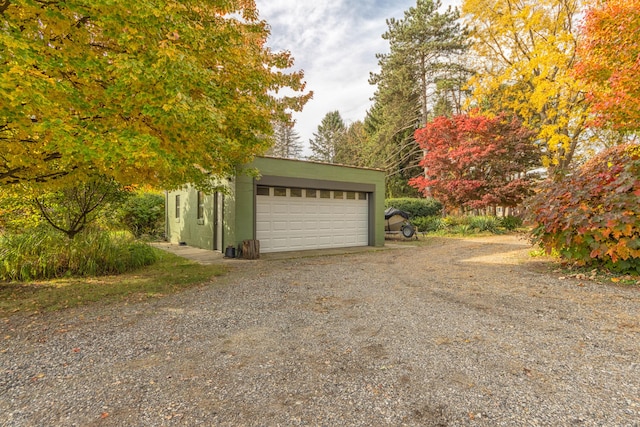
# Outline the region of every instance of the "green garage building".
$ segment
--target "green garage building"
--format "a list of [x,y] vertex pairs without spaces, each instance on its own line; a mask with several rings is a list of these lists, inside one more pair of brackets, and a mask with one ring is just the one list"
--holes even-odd
[[259,156],[245,168],[259,171],[257,178],[241,172],[221,183],[227,190],[207,195],[188,186],[178,191],[167,192],[166,209],[166,238],[173,243],[183,242],[190,246],[222,252],[228,246],[236,247],[245,240],[260,240],[260,253],[363,246],[384,246],[384,171],[329,164]]

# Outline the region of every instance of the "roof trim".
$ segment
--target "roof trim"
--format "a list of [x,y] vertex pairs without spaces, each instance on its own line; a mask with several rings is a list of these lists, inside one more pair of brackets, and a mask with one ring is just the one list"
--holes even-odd
[[348,168],[373,171],[384,172],[384,169],[363,167],[357,166],[347,165],[336,163],[331,163],[312,160],[302,159],[295,159],[285,158],[273,156],[264,155],[262,156],[256,156],[256,158],[261,158],[278,160],[294,162],[305,163],[317,164],[322,165],[335,166]]

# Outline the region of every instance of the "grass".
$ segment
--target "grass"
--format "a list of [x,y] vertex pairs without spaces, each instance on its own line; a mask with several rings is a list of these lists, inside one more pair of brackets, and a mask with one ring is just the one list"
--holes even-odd
[[44,281],[22,282],[0,282],[0,317],[7,317],[14,314],[24,313],[29,314],[59,310],[87,305],[92,303],[137,302],[176,293],[201,285],[226,272],[224,265],[201,265],[169,253],[155,249],[159,259],[156,263],[130,272],[115,276],[66,278]]
[[112,232],[97,230],[88,230],[70,240],[51,228],[38,227],[20,234],[0,236],[0,281],[30,281],[79,276],[89,277],[124,273],[156,262],[157,254],[149,245],[135,240],[131,234],[126,232]]

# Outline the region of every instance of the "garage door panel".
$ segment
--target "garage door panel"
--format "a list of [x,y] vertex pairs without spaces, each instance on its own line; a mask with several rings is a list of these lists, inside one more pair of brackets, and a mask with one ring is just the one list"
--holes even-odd
[[344,235],[337,234],[333,236],[333,238],[332,243],[341,246],[345,244],[346,240]]
[[281,215],[288,214],[289,212],[289,206],[285,203],[287,202],[280,202],[280,201],[272,205],[271,212],[272,215]]
[[312,248],[317,246],[318,244],[318,240],[316,236],[306,236],[302,241],[302,248]]
[[270,223],[260,222],[256,224],[256,231],[257,233],[265,235],[264,233],[269,233],[267,232],[271,231],[271,225]]
[[[314,204],[310,203],[303,206],[303,213],[304,213],[308,215],[317,215],[318,213],[317,208],[318,210],[317,204],[313,203]],[[316,200],[314,199],[313,199],[314,201]]]
[[355,206],[352,204],[347,204],[346,208],[345,206],[344,214],[347,215],[356,215],[360,212],[357,206]]
[[330,199],[290,197],[290,191],[287,197],[265,196],[257,196],[256,201],[256,227],[257,239],[260,240],[261,252],[267,253],[272,252],[298,250],[358,246],[366,246],[368,242],[368,204],[367,200],[339,199]]
[[272,231],[278,232],[279,231],[285,232],[289,230],[290,228],[288,222],[284,221],[276,221],[272,223]]
[[288,245],[292,248],[298,248],[303,246],[304,244],[304,240],[306,240],[302,237],[290,237],[288,240]]
[[304,222],[304,229],[310,231],[312,234],[318,227],[318,221],[314,219],[313,220],[309,220]]
[[260,218],[261,214],[263,218],[267,217],[271,214],[271,210],[270,206],[258,205],[257,204],[256,210],[256,214],[258,218]]
[[317,229],[323,232],[334,230],[338,228],[338,225],[333,222],[334,221],[326,220],[322,220],[317,222],[318,226],[317,225]]
[[317,243],[318,241],[319,246],[328,247],[330,247],[331,246],[332,240],[331,236],[325,236],[327,235],[323,236],[318,236]]
[[300,203],[297,201],[293,202],[289,205],[289,213],[293,215],[301,215],[305,213],[305,206]]
[[289,222],[289,229],[293,232],[301,232],[305,230],[304,223],[304,221],[300,220],[293,220]]

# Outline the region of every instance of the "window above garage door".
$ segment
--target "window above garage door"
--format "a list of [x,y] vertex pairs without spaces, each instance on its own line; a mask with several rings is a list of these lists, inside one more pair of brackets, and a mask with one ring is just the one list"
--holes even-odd
[[368,200],[368,193],[363,192],[335,190],[313,189],[294,188],[276,187],[262,186],[258,185],[256,191],[257,196],[289,197],[294,198],[313,198],[347,200]]

